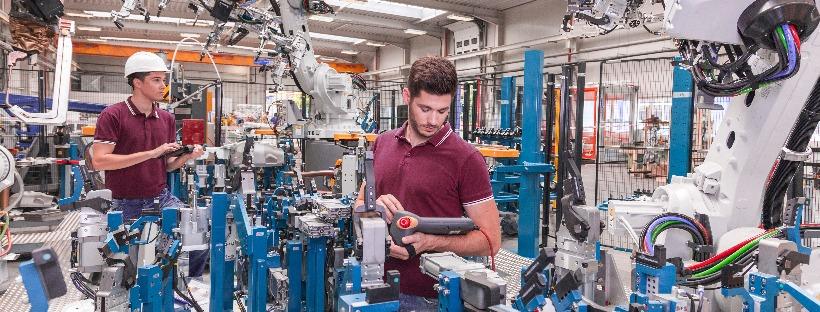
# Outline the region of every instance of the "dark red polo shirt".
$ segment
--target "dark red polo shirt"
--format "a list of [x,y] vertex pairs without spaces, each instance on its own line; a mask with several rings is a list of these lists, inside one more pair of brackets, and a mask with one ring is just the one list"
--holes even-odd
[[[383,194],[393,194],[405,209],[421,216],[432,217],[459,217],[464,215],[466,207],[493,199],[487,166],[483,157],[477,149],[453,133],[449,124],[445,124],[438,132],[425,143],[412,147],[405,135],[407,122],[401,127],[379,135],[373,145],[374,155],[374,165],[377,197]],[[416,296],[435,297],[436,293],[433,289],[435,280],[421,273],[419,266],[419,255],[406,261],[390,258],[386,261],[386,270],[400,270],[400,287],[402,293]]]
[[[155,104],[152,112],[146,116],[135,107],[129,97],[126,101],[114,104],[104,109],[97,120],[94,144],[110,144],[115,145],[113,154],[126,155],[155,149],[163,144],[175,142],[175,119],[173,115],[159,108]],[[112,191],[113,198],[118,199],[156,198],[166,186],[166,160],[162,158],[154,158],[124,169],[105,171],[105,186]]]

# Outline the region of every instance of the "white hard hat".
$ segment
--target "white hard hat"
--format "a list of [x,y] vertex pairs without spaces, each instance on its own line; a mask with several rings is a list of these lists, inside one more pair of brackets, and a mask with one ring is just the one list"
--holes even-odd
[[167,72],[169,71],[165,64],[165,61],[157,55],[151,52],[139,51],[130,56],[127,60],[124,67],[124,76],[127,77],[133,73],[142,72]]

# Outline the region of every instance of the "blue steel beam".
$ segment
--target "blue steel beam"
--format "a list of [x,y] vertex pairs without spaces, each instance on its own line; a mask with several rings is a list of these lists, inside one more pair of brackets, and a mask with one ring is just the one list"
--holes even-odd
[[[519,159],[519,166],[529,166],[533,164],[543,164],[544,160],[541,145],[541,133],[540,129],[543,91],[543,66],[544,52],[539,50],[529,50],[525,52],[524,77],[524,91],[522,112],[523,126],[522,132],[521,153]],[[518,253],[522,256],[532,258],[537,256],[540,234],[540,216],[542,192],[539,183],[541,179],[540,174],[529,173],[521,175],[519,193],[519,224]],[[537,171],[545,170],[539,166]]]
[[210,312],[218,312],[231,311],[232,309],[225,309],[226,305],[231,303],[231,294],[225,290],[229,288],[228,282],[228,277],[233,278],[232,274],[228,275],[226,269],[228,263],[225,258],[226,254],[225,246],[226,242],[226,223],[229,200],[228,194],[221,192],[213,193],[212,207],[211,211],[212,229],[212,233],[210,245],[211,255],[210,259],[211,275],[211,286],[209,306]]
[[302,308],[302,261],[303,249],[301,241],[297,240],[289,240],[287,243],[287,271],[289,283],[289,290],[288,294],[289,298],[288,303],[288,312],[301,312]]
[[306,288],[307,292],[306,297],[306,302],[308,311],[325,311],[324,307],[325,295],[325,265],[327,250],[327,237],[319,237],[317,238],[308,238],[307,255],[307,267]]
[[508,129],[512,128],[511,107],[512,109],[515,99],[515,77],[503,77],[501,81],[501,89],[500,112],[501,115],[500,126],[501,129]]
[[691,73],[680,65],[681,58],[679,56],[675,58],[675,66],[673,72],[672,104],[671,113],[670,138],[669,166],[667,182],[671,182],[672,176],[686,176],[691,170],[692,133],[694,109],[693,94],[694,88],[693,79]]

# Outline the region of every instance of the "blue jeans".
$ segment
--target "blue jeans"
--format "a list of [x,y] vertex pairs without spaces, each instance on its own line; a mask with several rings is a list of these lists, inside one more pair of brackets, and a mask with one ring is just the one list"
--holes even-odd
[[425,312],[429,311],[433,312],[438,311],[438,301],[435,299],[431,299],[423,297],[401,294],[399,299],[400,303],[400,312]]
[[[112,205],[112,211],[122,211],[124,220],[134,220],[140,217],[144,210],[153,210],[158,212],[165,208],[177,208],[186,207],[186,204],[181,201],[170,193],[168,189],[164,189],[157,197],[138,199],[114,199]],[[198,277],[202,275],[205,269],[205,265],[207,264],[209,255],[208,250],[189,251],[189,268],[188,277]],[[154,201],[158,201],[159,205],[155,205]]]

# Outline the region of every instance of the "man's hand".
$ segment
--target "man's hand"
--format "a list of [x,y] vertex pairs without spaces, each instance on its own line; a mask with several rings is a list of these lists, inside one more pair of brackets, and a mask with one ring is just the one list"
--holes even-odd
[[404,247],[399,246],[391,243],[389,250],[390,253],[389,256],[400,260],[407,260],[409,259],[409,255],[407,249]]
[[152,158],[157,158],[161,157],[167,153],[174,151],[182,147],[177,143],[165,143],[156,148],[151,151],[152,153]]
[[202,146],[197,144],[198,145],[194,145],[194,147],[193,152],[186,156],[188,160],[193,159],[197,159],[203,155],[204,155],[205,151],[203,147]]
[[393,215],[399,211],[405,210],[397,198],[391,194],[382,195],[376,200],[378,204],[385,208],[386,218],[388,224],[392,223]]
[[417,232],[411,235],[406,236],[402,239],[402,243],[406,245],[412,245],[414,248],[417,254],[420,254],[427,251],[437,251],[438,247],[439,237],[436,235],[428,234]]
[[[406,245],[412,245],[417,255],[427,251],[438,251],[438,246],[437,242],[441,240],[439,236],[417,232],[402,239],[402,243]],[[410,256],[406,247],[391,243],[389,250],[391,257],[401,260],[407,260]]]

